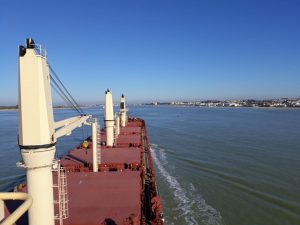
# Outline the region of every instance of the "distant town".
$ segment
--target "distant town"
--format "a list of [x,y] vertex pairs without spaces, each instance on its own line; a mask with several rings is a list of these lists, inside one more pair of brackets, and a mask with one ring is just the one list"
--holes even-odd
[[[185,106],[208,107],[262,107],[285,108],[300,108],[300,98],[280,98],[282,99],[262,100],[256,100],[252,99],[242,100],[213,100],[191,101],[186,101],[156,102],[136,104],[127,104],[130,106],[153,105],[151,106]],[[18,105],[13,106],[0,106],[0,110],[14,110],[18,109]],[[70,106],[62,105],[54,105],[53,108],[56,109],[62,109],[71,108]],[[90,105],[79,105],[82,107],[103,107],[103,104],[92,104]],[[115,106],[119,106],[116,103]]]
[[285,108],[300,108],[300,98],[281,98],[283,99],[261,100],[248,99],[246,100],[215,100],[193,101],[180,101],[164,102],[160,102],[146,103],[143,105],[161,105],[182,106],[189,106],[210,107],[264,107]]

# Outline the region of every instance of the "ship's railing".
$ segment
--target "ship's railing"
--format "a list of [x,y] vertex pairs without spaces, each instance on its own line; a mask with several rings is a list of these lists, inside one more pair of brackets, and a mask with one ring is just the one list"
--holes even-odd
[[[33,200],[32,202],[32,197],[26,193],[18,192],[7,192],[3,193],[0,193],[0,201],[7,200],[24,200],[23,204],[18,207],[15,211],[2,221],[0,221],[1,225],[12,225],[31,207]],[[4,211],[4,208],[0,210]]]
[[38,56],[42,57],[46,59],[47,59],[47,53],[46,48],[45,48],[40,44],[34,44],[35,55]]

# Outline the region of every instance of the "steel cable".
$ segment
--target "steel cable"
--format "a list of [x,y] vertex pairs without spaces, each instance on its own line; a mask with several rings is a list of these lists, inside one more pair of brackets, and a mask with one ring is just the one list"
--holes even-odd
[[71,106],[72,109],[76,111],[80,114],[82,113],[75,107],[73,105],[58,89],[52,82],[51,85],[54,90],[62,99],[67,105]]
[[68,97],[63,91],[61,88],[53,78],[51,75],[50,78],[52,82],[52,84],[51,85],[58,94],[58,96],[59,94],[68,105],[68,102],[70,106],[80,114],[82,114],[82,113],[72,102]]
[[[67,93],[64,94],[69,96],[68,100],[69,99],[72,103],[73,102],[72,106],[73,105],[80,111],[82,115],[85,115],[84,111],[82,109],[79,105],[75,100],[73,97],[62,82],[61,81],[58,76],[50,65],[49,64],[50,71],[53,73],[50,73],[50,75],[54,81],[55,79],[59,82],[55,82],[57,86],[59,86],[58,83],[60,84],[62,88],[59,89],[63,92],[61,89],[65,89],[63,90]],[[53,74],[55,78],[54,80],[53,76]]]

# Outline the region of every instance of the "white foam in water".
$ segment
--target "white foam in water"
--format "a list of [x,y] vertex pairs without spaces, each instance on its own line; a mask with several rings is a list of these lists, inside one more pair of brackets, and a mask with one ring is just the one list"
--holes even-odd
[[219,212],[207,204],[200,194],[198,194],[193,184],[190,184],[190,188],[189,188],[188,192],[184,189],[175,177],[170,174],[167,170],[165,166],[166,166],[168,162],[166,156],[165,150],[159,147],[155,144],[151,144],[151,151],[153,159],[161,175],[165,178],[168,183],[170,188],[173,190],[173,194],[175,198],[175,200],[178,204],[178,208],[182,213],[182,215],[188,225],[200,225],[197,223],[201,221],[201,222],[207,225],[222,225],[222,218]]

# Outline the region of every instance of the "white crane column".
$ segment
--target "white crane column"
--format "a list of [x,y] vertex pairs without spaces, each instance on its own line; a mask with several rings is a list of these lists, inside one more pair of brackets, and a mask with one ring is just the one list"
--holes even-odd
[[113,101],[111,92],[108,89],[105,93],[105,120],[106,138],[106,145],[112,147],[114,144],[114,118],[113,105]]
[[52,166],[56,149],[55,145],[56,141],[54,134],[54,125],[52,103],[49,72],[49,67],[44,53],[40,47],[37,51],[35,48],[36,47],[32,39],[27,39],[27,43],[26,47],[20,46],[19,49],[19,145],[24,165],[26,169],[28,194],[32,196],[33,203],[29,211],[29,225],[54,225],[53,185],[52,172]]
[[125,127],[126,125],[127,120],[126,116],[127,118],[126,113],[126,106],[125,97],[123,93],[120,100],[120,115],[121,123],[121,127]]

